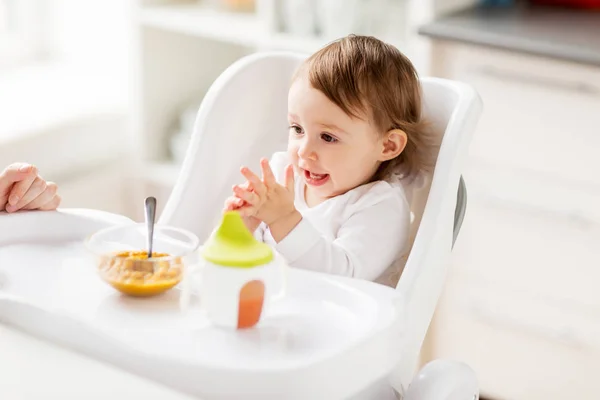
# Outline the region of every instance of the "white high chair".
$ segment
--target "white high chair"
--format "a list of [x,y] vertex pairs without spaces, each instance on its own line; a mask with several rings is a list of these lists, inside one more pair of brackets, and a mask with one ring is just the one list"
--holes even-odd
[[[453,245],[459,232],[466,208],[466,189],[460,173],[474,129],[482,109],[481,99],[470,86],[457,82],[433,78],[422,78],[424,115],[440,138],[441,144],[434,173],[428,185],[416,193],[411,206],[414,214],[413,231],[410,254],[396,288],[404,300],[404,335],[397,340],[403,340],[396,367],[390,371],[390,381],[399,394],[404,393],[407,400],[418,399],[473,399],[478,397],[477,381],[472,371],[465,365],[448,361],[436,361],[428,365],[412,380],[419,353],[444,283]],[[222,73],[209,90],[199,110],[193,135],[178,179],[159,222],[189,229],[205,240],[214,227],[225,198],[230,195],[232,185],[240,182],[239,168],[243,163],[258,171],[258,160],[287,147],[287,94],[292,74],[306,56],[299,54],[275,52],[254,54],[239,60]]]
[[[256,329],[234,333],[213,328],[197,308],[180,313],[177,289],[163,296],[141,300],[121,297],[98,278],[95,265],[81,247],[85,237],[103,227],[133,222],[124,217],[92,210],[60,210],[56,212],[25,212],[0,216],[0,321],[166,385],[201,400],[222,399],[292,400],[381,399],[391,386],[406,400],[470,400],[478,397],[477,379],[465,364],[440,360],[430,363],[415,375],[418,355],[444,283],[452,246],[464,214],[466,195],[459,174],[482,104],[472,88],[457,82],[423,78],[425,115],[443,140],[430,186],[416,193],[412,206],[415,215],[411,249],[397,288],[361,280],[292,269],[287,271],[287,299],[277,304]],[[257,169],[259,158],[286,147],[287,92],[291,76],[304,56],[290,53],[266,53],[250,55],[233,64],[214,82],[200,108],[194,132],[181,172],[159,222],[190,230],[204,240],[214,228],[232,184],[240,181],[238,169],[242,163]]]

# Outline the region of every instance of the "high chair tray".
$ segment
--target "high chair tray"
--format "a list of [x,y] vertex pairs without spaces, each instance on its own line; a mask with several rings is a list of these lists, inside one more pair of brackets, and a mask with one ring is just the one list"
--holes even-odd
[[99,229],[112,224],[132,222],[126,218],[98,211],[69,209],[52,212],[26,212],[0,215],[0,321],[20,328],[30,333],[204,399],[306,399],[339,399],[351,396],[388,374],[398,362],[401,324],[396,290],[364,281],[341,278],[294,269],[288,271],[286,297],[274,304],[255,328],[237,331],[216,328],[209,323],[200,307],[180,308],[178,288],[154,298],[132,298],[121,295],[99,278],[93,259],[83,246],[85,237]]

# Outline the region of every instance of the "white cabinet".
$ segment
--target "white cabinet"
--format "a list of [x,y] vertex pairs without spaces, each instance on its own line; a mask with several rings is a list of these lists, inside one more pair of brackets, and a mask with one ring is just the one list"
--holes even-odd
[[432,49],[433,75],[470,82],[479,92],[484,102],[484,112],[473,141],[464,174],[469,194],[466,218],[455,248],[450,276],[429,332],[425,353],[428,358],[450,357],[465,361],[475,369],[480,379],[482,395],[505,399],[597,399],[600,388],[597,373],[600,367],[600,233],[600,157],[600,67],[592,67],[486,48],[435,40]]
[[558,178],[600,184],[600,158],[596,157],[600,144],[600,82],[600,67],[595,68],[517,54],[455,44],[444,44],[436,47],[434,53],[439,58],[432,64],[434,74],[469,82],[477,88],[484,101],[484,114],[471,148],[472,154],[494,162],[550,174]]

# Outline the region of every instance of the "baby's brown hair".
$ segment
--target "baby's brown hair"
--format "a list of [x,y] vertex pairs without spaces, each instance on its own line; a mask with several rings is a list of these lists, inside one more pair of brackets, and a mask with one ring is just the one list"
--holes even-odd
[[395,47],[371,36],[350,35],[331,43],[310,56],[299,70],[307,72],[309,81],[312,86],[323,93],[349,116],[364,119],[368,118],[382,135],[392,129],[400,129],[407,134],[407,143],[403,152],[397,157],[381,164],[372,180],[385,179],[395,172],[407,177],[421,171],[432,172],[435,162],[435,138],[427,129],[421,115],[421,88],[416,70],[410,60]]

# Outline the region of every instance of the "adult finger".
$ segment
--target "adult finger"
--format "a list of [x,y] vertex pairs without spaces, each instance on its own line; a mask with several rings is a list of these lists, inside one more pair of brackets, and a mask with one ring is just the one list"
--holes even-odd
[[[19,198],[18,202],[15,204],[10,201],[15,195],[18,184],[16,184],[11,191],[9,198],[9,203],[5,209],[9,212],[13,212],[24,208],[38,197],[43,194],[46,189],[47,185],[45,181],[39,177],[36,177],[26,192],[21,197],[18,193]],[[52,196],[50,196],[42,203],[40,205],[44,204],[50,201],[54,195],[53,193]]]
[[52,200],[48,203],[40,207],[39,209],[42,210],[46,211],[53,210],[57,209],[60,204],[62,199],[59,195],[55,195]]
[[30,176],[36,177],[37,171],[35,167],[29,164],[21,163],[13,163],[4,169],[0,175],[0,194],[7,193],[14,183],[19,182]]
[[38,178],[37,173],[37,169],[33,166],[30,171],[20,181],[16,181],[13,186],[8,197],[8,205],[18,206],[23,198],[29,190],[34,182]]
[[[37,209],[47,204],[52,201],[55,196],[57,192],[57,185],[52,182],[46,182],[45,188],[41,194],[31,201],[22,207],[22,209],[33,210]],[[36,185],[35,181],[32,187]],[[31,192],[31,188],[30,191],[26,196]]]

